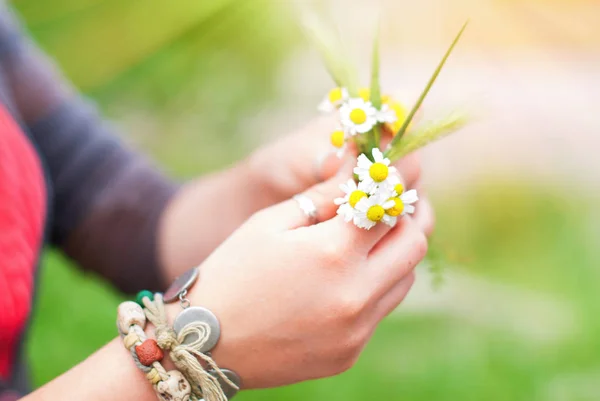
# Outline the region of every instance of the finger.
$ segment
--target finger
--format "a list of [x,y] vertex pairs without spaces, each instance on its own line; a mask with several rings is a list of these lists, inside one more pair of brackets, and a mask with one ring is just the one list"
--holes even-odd
[[406,297],[415,281],[415,272],[411,271],[387,293],[378,301],[373,311],[373,318],[377,323],[394,311]]
[[[326,181],[317,184],[300,194],[302,198],[296,199],[290,199],[263,210],[257,214],[266,221],[268,221],[269,227],[278,230],[289,230],[322,222],[332,218],[336,213],[337,207],[334,203],[334,199],[341,196],[342,192],[340,188],[341,184],[347,182],[350,178],[354,162],[351,160],[339,169],[339,173]],[[313,205],[317,214],[313,217],[310,216],[302,209],[303,203],[307,203],[308,207]]]
[[424,257],[427,251],[428,244],[426,237],[414,220],[408,216],[404,216],[385,238],[380,241],[369,254],[367,266],[369,274],[372,274],[372,283],[376,286],[374,290],[375,296],[381,296],[386,293],[411,272],[415,267]]
[[394,164],[398,171],[401,177],[401,180],[406,189],[410,189],[414,188],[416,184],[419,180],[421,175],[421,165],[420,156],[418,152],[414,152],[406,156],[399,161]]
[[415,222],[426,236],[429,237],[433,232],[435,224],[435,216],[433,208],[430,202],[428,197],[421,192],[419,192],[420,199],[416,205],[416,209],[413,218]]
[[333,150],[332,149],[317,161],[316,172],[316,180],[319,182],[326,180],[334,176],[338,171],[344,162],[343,158],[338,157],[337,153]]
[[342,216],[337,216],[316,226],[307,228],[306,234],[319,242],[327,243],[338,249],[344,249],[356,255],[363,255],[366,257],[373,248],[391,229],[391,227],[381,222],[378,223],[369,230],[357,227],[354,223],[345,221]]

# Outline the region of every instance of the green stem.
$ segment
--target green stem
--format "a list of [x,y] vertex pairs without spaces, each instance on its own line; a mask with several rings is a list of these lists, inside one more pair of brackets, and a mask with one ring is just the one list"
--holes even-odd
[[469,22],[468,20],[467,20],[457,35],[440,62],[414,106],[400,129],[391,142],[386,152],[386,156],[394,146],[398,146],[408,127],[417,111],[421,106],[425,98],[429,92],[451,53],[461,37]]

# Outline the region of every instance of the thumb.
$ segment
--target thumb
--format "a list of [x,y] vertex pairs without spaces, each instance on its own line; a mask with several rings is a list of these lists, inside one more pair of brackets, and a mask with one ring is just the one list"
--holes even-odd
[[[336,215],[337,206],[333,203],[335,198],[342,196],[340,185],[352,178],[352,170],[355,163],[353,159],[347,159],[334,176],[309,188],[295,198],[289,199],[266,209],[260,213],[268,220],[270,226],[277,230],[289,230],[322,222],[330,219]],[[315,213],[314,217],[309,216],[303,208],[311,209],[313,204]]]

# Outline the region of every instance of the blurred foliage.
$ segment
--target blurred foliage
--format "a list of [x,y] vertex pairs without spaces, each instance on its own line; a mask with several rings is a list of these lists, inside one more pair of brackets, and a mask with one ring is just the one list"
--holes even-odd
[[[245,146],[231,146],[226,160],[222,160],[223,149],[216,153],[210,148],[216,141],[222,149],[224,143],[249,139],[242,135],[245,119],[268,105],[276,96],[277,72],[282,60],[298,43],[301,34],[286,3],[278,0],[246,0],[242,2],[230,0],[182,0],[175,2],[144,2],[132,0],[64,0],[48,2],[37,0],[14,0],[13,5],[40,46],[52,56],[77,87],[96,100],[107,114],[122,122],[131,137],[179,176],[209,167],[216,168],[245,153]],[[194,149],[209,147],[203,161],[194,153]]]
[[[125,96],[134,96],[141,100],[160,105],[190,89],[210,92],[217,95],[213,101],[220,104],[219,97],[233,90],[237,97],[250,98],[265,93],[281,58],[294,41],[295,24],[291,23],[290,10],[277,0],[249,0],[242,2],[227,0],[160,2],[143,2],[132,0],[97,0],[77,1],[67,0],[48,2],[36,0],[15,0],[13,4],[40,45],[59,62],[60,66],[77,87],[106,101]],[[242,81],[258,90],[249,93],[238,87]],[[215,82],[226,86],[217,89],[213,87]]]

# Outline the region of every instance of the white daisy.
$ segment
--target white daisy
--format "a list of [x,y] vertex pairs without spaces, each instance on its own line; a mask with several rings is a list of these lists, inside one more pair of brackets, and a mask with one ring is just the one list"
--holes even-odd
[[344,102],[340,108],[340,116],[341,122],[346,132],[351,135],[362,134],[370,131],[377,122],[377,110],[372,106],[371,102],[368,102],[361,98],[350,98],[348,101]]
[[333,89],[332,89],[319,105],[318,110],[324,113],[330,113],[334,111],[341,106],[343,102],[347,100],[349,96],[347,89],[338,87]]
[[354,216],[354,208],[359,201],[363,198],[368,196],[365,192],[359,190],[356,183],[352,178],[345,183],[340,185],[340,189],[345,193],[344,197],[336,198],[334,201],[335,204],[340,206],[337,211],[337,215],[343,216],[345,221],[348,222],[352,220]]
[[412,204],[418,201],[417,191],[413,189],[405,192],[402,184],[397,184],[394,189],[393,196],[389,200],[393,202],[393,206],[385,210],[386,214],[382,219],[387,225],[393,226],[396,224],[398,217],[407,214],[412,214],[415,210],[415,206]]
[[390,192],[381,192],[366,198],[368,197],[363,197],[355,206],[353,222],[357,227],[369,230],[385,218],[386,214],[385,210],[394,207],[394,201],[390,200]]
[[372,155],[375,162],[371,162],[364,154],[359,155],[357,165],[354,169],[354,173],[358,175],[360,183],[359,188],[363,191],[372,194],[379,188],[382,188],[384,191],[391,192],[393,188],[399,181],[396,168],[390,166],[390,160],[384,157],[381,151],[377,148],[373,148]]
[[398,117],[396,111],[390,108],[391,107],[387,104],[383,104],[381,108],[377,113],[376,117],[378,122],[382,123],[391,124],[395,123],[398,119]]
[[336,150],[336,155],[341,158],[346,148],[346,135],[344,131],[340,128],[336,129],[330,136],[330,141],[332,145]]

